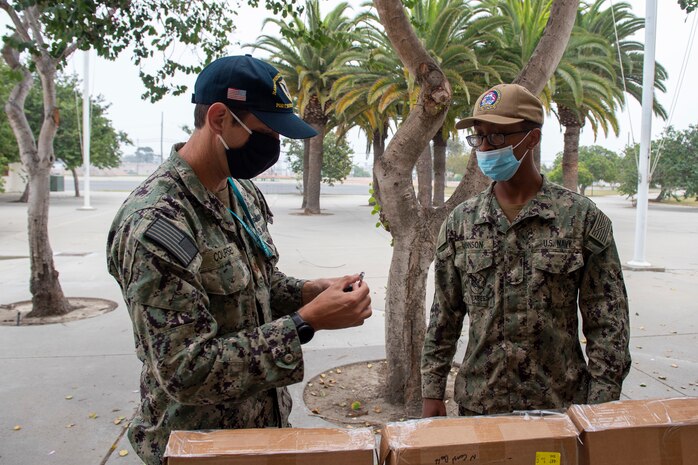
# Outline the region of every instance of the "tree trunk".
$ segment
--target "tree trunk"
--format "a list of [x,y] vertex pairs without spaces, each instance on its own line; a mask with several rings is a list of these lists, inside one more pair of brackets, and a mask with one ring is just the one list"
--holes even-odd
[[79,182],[77,173],[76,168],[70,168],[70,170],[73,176],[74,183],[75,197],[80,197],[79,188]]
[[433,168],[434,176],[433,199],[433,206],[438,207],[442,206],[444,204],[445,196],[446,174],[446,158],[447,140],[442,135],[442,130],[439,130],[432,140],[433,140]]
[[426,326],[425,308],[426,288],[426,271],[433,258],[435,237],[425,219],[421,218],[404,234],[394,234],[395,239],[387,289],[385,318],[390,324],[385,326],[386,354],[388,360],[410,360],[418,363],[388,363],[387,388],[385,394],[386,401],[393,404],[404,404],[406,408],[405,412],[407,416],[418,417],[421,403],[421,386],[420,361]]
[[428,141],[417,162],[416,167],[418,187],[418,199],[421,206],[427,208],[431,208],[432,190],[432,163],[431,148]]
[[302,186],[302,194],[303,196],[301,209],[305,209],[307,205],[307,195],[308,177],[309,169],[310,139],[303,139],[304,151],[303,159]]
[[[21,72],[23,78],[11,91],[4,109],[18,143],[22,163],[29,176],[28,235],[31,274],[30,279],[30,291],[32,295],[32,311],[26,316],[33,317],[62,315],[70,311],[70,306],[62,291],[53,259],[53,253],[49,242],[48,229],[49,189],[50,170],[54,161],[53,142],[58,128],[59,116],[56,100],[55,80],[57,65],[55,61],[47,56],[35,57],[36,69],[42,82],[42,88],[44,115],[38,141],[35,140],[24,111],[26,97],[32,84],[32,77],[30,72],[20,64],[18,55],[5,48],[2,53],[10,68]],[[35,7],[31,7],[33,18],[39,17]]]
[[[385,148],[385,135],[378,130],[374,130],[372,138],[373,160],[373,164],[374,168],[383,155]],[[373,179],[372,183],[373,197],[379,205],[381,204],[380,197],[380,190],[379,186],[374,169],[372,169],[372,173]]]
[[306,214],[320,214],[320,197],[322,177],[321,173],[323,160],[323,151],[324,133],[325,125],[318,123],[309,123],[313,128],[317,130],[318,134],[309,140],[309,164],[307,184],[307,202],[304,210]]
[[18,202],[25,203],[27,203],[29,198],[29,191],[30,187],[29,186],[29,182],[26,183],[25,188],[22,194],[18,200]]
[[541,143],[539,143],[534,149],[533,151],[534,163],[536,167],[539,172],[541,171]]
[[565,127],[564,138],[564,145],[562,166],[563,172],[563,186],[572,191],[577,193],[578,187],[578,155],[579,149],[580,125],[570,125]]
[[[388,370],[386,392],[392,394],[403,393],[407,411],[412,412],[419,408],[421,376],[419,370],[424,332],[424,293],[418,289],[425,285],[429,265],[433,258],[433,245],[442,222],[448,213],[457,206],[484,175],[475,173],[476,182],[471,184],[466,178],[469,172],[474,173],[475,157],[471,157],[466,174],[456,190],[443,207],[433,210],[421,208],[417,201],[412,180],[413,170],[423,148],[443,124],[452,96],[450,85],[434,60],[428,54],[411,25],[400,0],[373,0],[386,33],[401,60],[420,87],[419,99],[401,125],[374,169],[381,191],[382,208],[388,218],[395,243],[389,278],[388,294],[386,304],[386,347]],[[552,12],[542,38],[534,53],[535,63],[527,66],[517,79],[536,95],[540,93],[559,62],[568,41],[578,6],[578,0],[554,0]],[[420,249],[428,244],[432,248],[427,260],[422,260]],[[401,294],[398,289],[410,289],[410,294]],[[409,339],[410,348],[406,348],[403,341]],[[410,250],[407,257],[403,249]]]
[[30,191],[28,207],[28,224],[29,246],[31,265],[30,290],[32,297],[32,311],[26,315],[32,317],[53,316],[67,314],[71,309],[69,303],[65,298],[58,278],[59,274],[55,268],[52,249],[50,245],[48,233],[49,180],[51,164],[41,163],[43,164],[30,172]]

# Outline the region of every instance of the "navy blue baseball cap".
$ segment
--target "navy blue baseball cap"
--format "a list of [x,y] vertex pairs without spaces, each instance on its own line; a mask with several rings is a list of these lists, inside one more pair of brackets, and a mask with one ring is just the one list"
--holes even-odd
[[282,76],[276,68],[249,55],[224,57],[216,60],[205,67],[197,78],[192,97],[192,103],[209,105],[218,102],[224,103],[232,110],[238,109],[249,111],[272,130],[286,137],[294,139],[305,139],[317,135],[317,131],[294,114],[292,98]]

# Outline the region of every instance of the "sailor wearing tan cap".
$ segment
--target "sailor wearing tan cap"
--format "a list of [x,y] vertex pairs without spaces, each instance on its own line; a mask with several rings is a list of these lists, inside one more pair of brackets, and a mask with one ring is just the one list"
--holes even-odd
[[[610,220],[587,198],[547,181],[534,164],[532,153],[540,141],[544,116],[542,103],[526,89],[516,84],[499,84],[478,97],[472,116],[457,123],[456,128],[473,128],[466,139],[475,150],[480,170],[494,181],[486,190],[458,206],[444,222],[438,239],[435,266],[435,294],[422,358],[423,417],[446,415],[444,399],[448,375],[466,314],[469,320],[467,348],[456,378],[454,394],[461,415],[495,414],[523,410],[563,408],[571,404],[601,403],[618,399],[630,366],[628,302]],[[580,340],[578,314],[581,313],[587,360]]]

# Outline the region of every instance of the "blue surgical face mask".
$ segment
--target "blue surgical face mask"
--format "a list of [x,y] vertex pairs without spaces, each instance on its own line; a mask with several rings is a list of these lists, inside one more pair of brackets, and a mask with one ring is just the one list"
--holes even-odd
[[529,150],[522,156],[521,160],[517,160],[513,151],[517,147],[524,141],[530,132],[515,146],[509,146],[488,151],[476,151],[478,166],[485,175],[495,181],[507,181],[511,179],[517,171],[520,166],[523,159],[527,154]]

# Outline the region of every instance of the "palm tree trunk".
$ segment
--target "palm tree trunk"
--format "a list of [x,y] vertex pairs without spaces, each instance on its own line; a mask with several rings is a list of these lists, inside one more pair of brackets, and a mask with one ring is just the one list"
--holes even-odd
[[430,144],[427,143],[418,160],[416,166],[418,186],[418,199],[420,204],[426,208],[431,207],[432,191],[432,160]]
[[447,139],[444,139],[442,135],[442,130],[439,130],[432,140],[433,142],[433,163],[434,177],[433,206],[438,207],[444,204],[445,195],[446,173],[446,159]]
[[[374,168],[383,155],[385,148],[385,136],[378,130],[374,130],[372,139],[373,159],[373,166]],[[372,173],[373,179],[372,183],[373,197],[379,205],[381,204],[380,197],[380,190],[379,186],[374,169],[372,169]]]
[[563,186],[574,192],[578,192],[578,162],[579,140],[581,129],[579,125],[570,125],[565,127],[563,158],[562,164],[563,170]]
[[75,197],[80,197],[79,188],[79,182],[77,173],[76,168],[72,167],[70,170],[73,176],[74,182]]
[[310,139],[304,139],[303,142],[304,147],[303,162],[303,167],[302,178],[303,176],[302,185],[302,194],[303,196],[301,209],[305,209],[307,204],[307,191],[308,181],[309,165],[310,143]]
[[307,185],[307,202],[304,210],[306,214],[320,214],[320,198],[322,175],[321,173],[323,160],[323,151],[324,133],[325,125],[318,123],[311,123],[312,127],[317,130],[318,134],[309,140],[309,165]]

